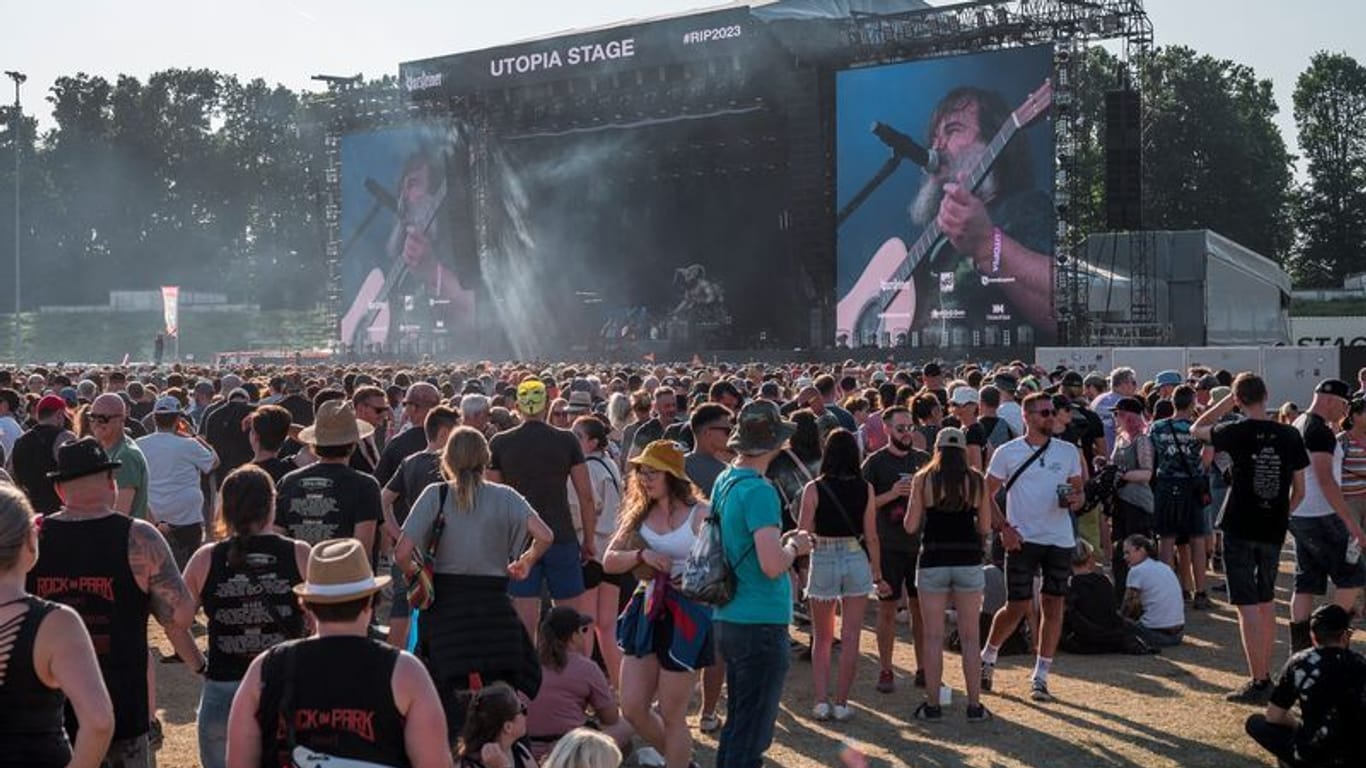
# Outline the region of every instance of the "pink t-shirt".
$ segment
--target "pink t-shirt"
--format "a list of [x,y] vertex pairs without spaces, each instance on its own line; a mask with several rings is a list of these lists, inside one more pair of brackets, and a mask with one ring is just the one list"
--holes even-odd
[[561,736],[585,724],[587,710],[601,711],[614,706],[615,700],[604,672],[590,659],[578,653],[570,651],[564,669],[558,671],[542,666],[542,681],[537,697],[529,704],[526,724],[528,736],[532,738]]

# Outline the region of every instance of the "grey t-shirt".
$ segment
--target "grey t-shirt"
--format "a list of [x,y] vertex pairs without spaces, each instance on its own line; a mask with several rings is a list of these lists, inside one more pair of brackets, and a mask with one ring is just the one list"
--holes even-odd
[[[482,483],[476,492],[472,508],[457,510],[455,489],[447,490],[445,510],[445,529],[440,541],[434,566],[436,573],[452,575],[490,576],[507,576],[507,565],[522,554],[526,545],[528,520],[533,513],[532,507],[522,495],[508,486],[492,483]],[[413,505],[402,527],[403,534],[415,543],[420,551],[425,552],[436,516],[441,484],[432,484],[424,490]]]
[[710,498],[716,480],[720,473],[726,469],[727,465],[709,454],[693,452],[685,455],[685,472],[688,477],[703,493],[706,497]]

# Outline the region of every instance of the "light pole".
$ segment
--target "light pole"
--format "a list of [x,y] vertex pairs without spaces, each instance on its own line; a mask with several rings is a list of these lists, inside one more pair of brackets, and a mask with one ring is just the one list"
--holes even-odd
[[15,89],[15,98],[11,120],[11,138],[14,143],[14,322],[14,363],[16,367],[22,366],[22,335],[20,321],[21,295],[21,262],[20,251],[21,243],[20,220],[20,168],[21,146],[20,136],[22,121],[22,115],[20,97],[20,87],[27,78],[25,74],[17,71],[6,71],[5,74],[13,80]]

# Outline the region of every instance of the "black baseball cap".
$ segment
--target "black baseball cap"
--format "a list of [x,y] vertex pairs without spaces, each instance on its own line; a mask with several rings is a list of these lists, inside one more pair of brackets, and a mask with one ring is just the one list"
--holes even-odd
[[579,612],[570,606],[556,606],[551,609],[543,621],[542,631],[547,631],[552,635],[560,639],[566,639],[579,629],[593,624],[592,618]]
[[1315,389],[1315,393],[1321,394],[1325,394],[1342,398],[1345,400],[1350,399],[1352,390],[1350,386],[1342,380],[1329,378],[1319,382]]
[[1122,397],[1112,406],[1112,411],[1124,411],[1140,415],[1144,413],[1144,408],[1143,403],[1134,397]]
[[1060,384],[1065,387],[1082,387],[1084,384],[1084,380],[1080,373],[1073,371],[1068,371],[1063,373],[1060,380]]

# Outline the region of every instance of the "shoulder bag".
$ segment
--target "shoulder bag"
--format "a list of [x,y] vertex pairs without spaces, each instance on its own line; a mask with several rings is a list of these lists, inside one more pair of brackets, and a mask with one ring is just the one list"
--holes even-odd
[[418,610],[429,609],[434,600],[434,564],[445,524],[444,515],[449,486],[445,481],[439,485],[439,495],[438,508],[425,553],[415,548],[410,562],[404,570],[408,602],[411,607]]

